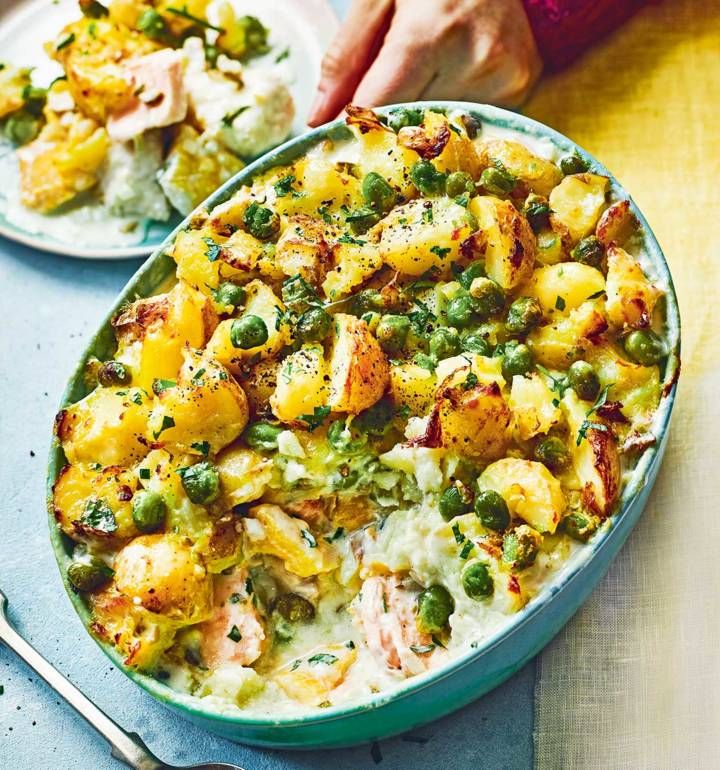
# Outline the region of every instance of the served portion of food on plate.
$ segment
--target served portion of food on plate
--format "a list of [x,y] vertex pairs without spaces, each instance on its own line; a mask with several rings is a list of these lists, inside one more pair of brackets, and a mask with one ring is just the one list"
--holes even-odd
[[644,266],[643,234],[626,200],[612,200],[608,180],[577,155],[563,156],[542,140],[480,125],[469,113],[400,108],[383,117],[358,107],[347,108],[352,139],[319,142],[295,163],[261,174],[220,206],[196,214],[167,250],[177,264],[176,278],[162,293],[130,303],[112,320],[118,346],[112,360],[87,362],[88,395],[59,413],[55,429],[67,462],[56,482],[52,504],[58,527],[76,543],[67,578],[91,608],[93,633],[119,650],[127,666],[152,674],[213,708],[276,716],[369,700],[478,646],[504,626],[599,531],[612,525],[626,474],[653,440],[665,350],[662,288]]
[[182,0],[112,0],[106,5],[94,0],[78,0],[82,16],[63,28],[45,47],[47,55],[59,63],[64,73],[44,89],[33,84],[31,70],[0,62],[0,129],[17,151],[21,203],[28,209],[43,214],[61,213],[71,207],[100,203],[107,216],[167,221],[174,210],[185,216],[245,163],[288,137],[294,114],[293,100],[286,84],[273,72],[246,68],[247,61],[269,51],[268,30],[253,16],[237,16],[228,0]]

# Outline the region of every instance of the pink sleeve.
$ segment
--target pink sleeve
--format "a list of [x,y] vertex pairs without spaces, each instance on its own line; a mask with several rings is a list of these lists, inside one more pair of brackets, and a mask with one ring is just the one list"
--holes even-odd
[[598,40],[622,24],[641,8],[654,0],[524,0],[525,8],[541,55],[548,70],[555,70],[563,68]]

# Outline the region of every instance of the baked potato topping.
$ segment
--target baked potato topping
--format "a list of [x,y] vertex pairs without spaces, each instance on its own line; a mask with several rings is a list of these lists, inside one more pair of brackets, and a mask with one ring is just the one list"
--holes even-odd
[[[661,287],[643,268],[642,234],[626,202],[609,199],[609,181],[576,155],[570,164],[480,126],[470,115],[400,108],[386,118],[350,106],[348,140],[320,143],[291,165],[264,172],[223,204],[195,215],[168,251],[177,264],[176,282],[168,292],[133,302],[114,318],[117,351],[111,360],[88,362],[89,393],[57,415],[56,432],[68,463],[55,483],[53,503],[57,526],[76,544],[67,577],[93,610],[93,632],[119,650],[128,664],[214,705],[259,713],[298,712],[367,699],[478,645],[524,606],[581,545],[610,524],[638,447],[650,444],[665,357]],[[557,236],[559,245],[551,259],[540,245]]]

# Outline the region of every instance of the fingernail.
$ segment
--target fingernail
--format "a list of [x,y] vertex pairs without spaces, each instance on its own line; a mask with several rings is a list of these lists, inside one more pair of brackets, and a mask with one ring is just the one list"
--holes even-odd
[[323,115],[326,110],[328,102],[327,94],[323,91],[318,91],[315,99],[312,105],[308,119],[308,123],[311,127],[317,125],[323,121]]

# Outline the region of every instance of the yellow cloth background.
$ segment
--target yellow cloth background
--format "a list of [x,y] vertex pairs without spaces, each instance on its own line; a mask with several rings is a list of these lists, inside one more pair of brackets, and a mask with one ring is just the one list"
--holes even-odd
[[585,55],[567,71],[544,79],[523,112],[560,130],[603,161],[624,184],[646,216],[667,256],[678,292],[682,317],[683,367],[669,445],[660,477],[642,520],[594,596],[542,655],[536,695],[536,764],[538,768],[629,768],[719,768],[720,764],[720,472],[718,441],[720,422],[720,0],[669,0],[644,10],[616,34]]

